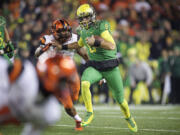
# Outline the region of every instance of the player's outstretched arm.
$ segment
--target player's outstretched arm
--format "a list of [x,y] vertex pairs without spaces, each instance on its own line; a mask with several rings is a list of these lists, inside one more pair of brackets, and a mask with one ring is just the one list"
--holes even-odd
[[86,61],[90,60],[89,59],[86,51],[83,47],[79,46],[78,42],[70,43],[71,44],[62,45],[58,42],[54,41],[53,43],[52,41],[52,45],[56,47],[57,47],[58,50],[70,50],[74,49],[78,51],[76,52]]
[[52,44],[53,46],[57,47],[58,50],[67,50],[71,49],[69,50],[73,49],[77,49],[81,48],[78,44],[78,42],[71,43],[69,44],[63,45],[56,41],[53,41]]
[[38,57],[43,53],[49,49],[49,47],[53,44],[48,44],[43,47],[41,46],[37,48],[35,52],[35,56]]
[[38,47],[35,51],[35,57],[39,57],[40,56],[42,47]]

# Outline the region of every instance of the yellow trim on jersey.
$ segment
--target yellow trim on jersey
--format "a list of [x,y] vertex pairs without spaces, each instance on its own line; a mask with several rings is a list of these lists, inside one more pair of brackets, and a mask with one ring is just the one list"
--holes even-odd
[[83,41],[83,40],[80,36],[80,39],[78,40],[78,44],[81,48],[82,47],[84,46]]
[[110,31],[106,30],[105,31],[101,33],[101,37],[107,41],[108,41],[115,45],[115,42],[112,36],[109,32]]

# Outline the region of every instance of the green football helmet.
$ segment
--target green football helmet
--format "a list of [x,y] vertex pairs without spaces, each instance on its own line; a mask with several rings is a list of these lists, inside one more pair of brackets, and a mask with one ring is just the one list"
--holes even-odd
[[84,4],[80,6],[77,10],[77,15],[80,25],[82,28],[89,29],[89,25],[90,27],[95,21],[95,12],[93,7],[88,4]]

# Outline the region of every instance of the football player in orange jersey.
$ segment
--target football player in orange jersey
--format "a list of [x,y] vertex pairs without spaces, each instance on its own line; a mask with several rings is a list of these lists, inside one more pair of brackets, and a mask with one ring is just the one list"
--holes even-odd
[[[71,60],[71,62],[74,54],[74,51],[70,51],[66,49],[68,44],[74,43],[77,42],[78,38],[76,34],[72,33],[72,30],[69,24],[66,20],[62,19],[57,19],[52,23],[51,34],[49,35],[45,35],[41,38],[40,39],[40,46],[36,49],[35,54],[36,57],[38,57],[38,62],[42,64],[41,67],[45,61],[50,57],[54,56],[56,54],[60,54],[64,56],[68,56]],[[76,70],[73,74],[73,81],[68,82],[68,87],[70,88],[71,92],[71,97],[73,101],[79,100],[78,99],[78,97],[80,89],[80,80],[77,72]],[[74,115],[77,113],[69,114],[74,110],[69,110],[68,112],[68,109],[72,107],[72,102],[69,104],[64,103],[64,100],[60,100],[62,99],[60,97],[59,99],[62,103],[64,106],[66,111],[69,115],[74,117],[78,124],[81,120],[82,119],[78,116],[80,115]],[[88,57],[85,50],[83,48],[79,48],[81,49],[77,50],[77,53],[81,56],[87,61],[88,59]],[[64,50],[57,50],[55,46],[53,46],[54,43],[58,43],[57,42],[63,46]],[[82,128],[77,128],[77,130],[80,129]],[[47,81],[47,83],[46,86],[48,83]]]
[[55,54],[55,56],[49,57],[43,64],[40,60],[37,64],[37,69],[40,80],[41,85],[42,83],[43,88],[41,88],[46,94],[51,93],[53,93],[59,100],[64,106],[65,110],[69,116],[73,117],[75,119],[76,125],[75,130],[81,131],[82,129],[81,124],[81,120],[82,120],[78,114],[77,114],[76,110],[73,105],[73,101],[77,100],[78,99],[79,91],[79,85],[76,84],[77,80],[78,80],[79,83],[79,77],[77,76],[77,72],[75,64],[72,59],[68,56],[66,56],[59,54]]

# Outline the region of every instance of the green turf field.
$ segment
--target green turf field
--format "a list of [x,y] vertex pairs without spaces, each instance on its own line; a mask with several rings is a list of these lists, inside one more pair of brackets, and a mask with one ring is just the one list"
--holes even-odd
[[[73,130],[74,126],[74,122],[70,117],[65,114],[64,109],[63,112],[62,117],[60,121],[54,125],[46,129],[43,135],[130,135],[134,134],[141,135],[180,135],[180,106],[131,106],[131,111],[138,125],[139,131],[136,133],[131,133],[127,127],[127,125],[123,117],[122,113],[120,113],[119,108],[118,106],[100,105],[98,106],[94,106],[95,110],[95,117],[92,123],[92,124],[85,128],[84,127],[84,131],[78,132]],[[1,126],[0,128],[0,132],[4,135],[19,135],[22,128],[23,127],[11,126],[13,125],[9,126]],[[77,109],[80,115],[83,117],[85,108],[80,106],[76,106]]]

